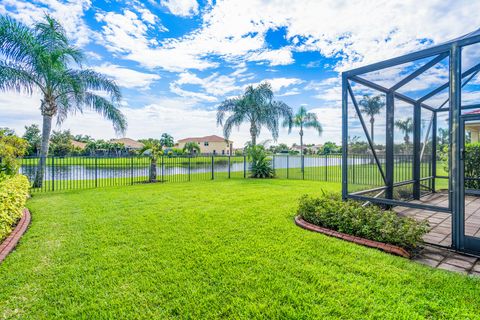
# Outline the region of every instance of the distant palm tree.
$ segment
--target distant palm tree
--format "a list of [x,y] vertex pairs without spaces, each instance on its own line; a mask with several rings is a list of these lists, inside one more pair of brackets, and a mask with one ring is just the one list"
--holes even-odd
[[379,95],[372,97],[369,95],[364,95],[362,99],[362,100],[359,101],[359,105],[363,108],[360,110],[370,117],[370,121],[371,129],[370,133],[371,137],[372,144],[374,144],[374,128],[375,116],[379,114],[381,110],[385,105],[383,101],[381,96]]
[[153,182],[157,181],[157,162],[159,158],[163,155],[162,146],[158,140],[152,140],[147,140],[143,142],[143,147],[139,150],[139,154],[143,155],[147,155],[150,159],[149,182]]
[[[49,147],[52,120],[55,116],[58,123],[62,123],[70,113],[82,112],[85,107],[95,111],[112,121],[115,131],[122,133],[126,131],[126,119],[118,108],[121,97],[120,90],[116,84],[105,76],[92,70],[81,68],[81,63],[84,59],[82,52],[73,46],[67,37],[64,28],[54,19],[46,14],[43,21],[35,23],[31,28],[6,16],[0,16],[0,90],[6,91],[10,90],[32,94],[35,90],[42,94],[40,109],[43,118],[42,137],[40,151],[40,158],[34,183],[34,187],[41,187],[43,180],[43,175]],[[101,91],[109,96],[109,100],[96,92]]]
[[398,120],[395,122],[395,126],[404,133],[404,140],[406,145],[409,145],[410,143],[410,133],[414,132],[413,131],[413,121],[411,117],[410,117],[405,120]]
[[300,128],[299,134],[300,136],[301,155],[303,155],[303,141],[304,129],[310,128],[314,129],[321,135],[323,130],[321,125],[315,113],[308,112],[304,106],[301,106],[298,111],[293,117],[291,124],[287,122],[284,123],[284,126],[291,127],[291,126],[295,127]]
[[200,147],[198,143],[193,141],[189,141],[191,142],[187,142],[183,148],[183,151],[192,155],[196,152],[196,153],[200,153]]
[[262,127],[265,126],[271,133],[274,140],[278,139],[279,129],[279,123],[283,118],[290,124],[288,128],[291,128],[292,111],[290,107],[283,102],[274,100],[274,96],[271,85],[267,82],[263,82],[255,88],[251,85],[247,87],[243,95],[223,101],[218,107],[217,112],[217,125],[222,125],[225,139],[229,138],[231,131],[234,127],[239,127],[242,123],[246,122],[250,124],[251,145],[256,145],[256,140],[260,133]]
[[164,133],[161,135],[160,142],[163,147],[167,147],[170,148],[174,146],[174,141],[173,137],[169,134],[168,133]]

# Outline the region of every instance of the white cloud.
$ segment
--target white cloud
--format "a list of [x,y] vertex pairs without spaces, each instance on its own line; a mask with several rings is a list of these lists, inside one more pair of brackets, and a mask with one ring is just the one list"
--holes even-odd
[[166,7],[170,12],[174,15],[185,17],[187,17],[198,14],[198,2],[195,0],[161,0],[160,2],[162,6]]
[[118,85],[128,88],[135,88],[148,89],[151,83],[155,81],[160,79],[160,75],[149,73],[145,73],[115,65],[109,63],[105,63],[99,66],[93,67],[95,71],[105,74],[111,77],[115,80]]
[[84,12],[91,7],[91,0],[86,0],[68,1],[68,2],[53,0],[40,1],[33,3],[20,0],[2,0],[0,7],[0,13],[4,14],[8,14],[14,18],[19,20],[28,25],[43,18],[44,14],[47,13],[59,20],[67,32],[68,36],[75,41],[76,45],[83,46],[89,42],[92,32],[87,26],[83,18]]

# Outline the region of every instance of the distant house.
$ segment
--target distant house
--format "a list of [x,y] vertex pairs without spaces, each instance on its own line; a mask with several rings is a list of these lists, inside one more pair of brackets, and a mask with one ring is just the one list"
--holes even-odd
[[71,140],[71,142],[74,148],[78,149],[83,150],[86,148],[87,144],[87,143],[82,142],[74,140]]
[[[479,143],[480,141],[480,121],[469,121],[465,123],[465,131],[470,134],[470,137],[471,143]],[[477,110],[472,112],[466,113],[469,114],[480,114],[480,110]]]
[[133,151],[140,150],[142,147],[143,149],[144,144],[138,141],[128,138],[121,138],[119,139],[111,139],[110,142],[115,143],[122,143],[127,151]]
[[222,137],[215,135],[209,135],[211,136],[197,137],[192,137],[178,140],[177,145],[178,148],[183,149],[186,143],[190,142],[194,142],[198,144],[200,148],[200,154],[212,154],[227,155],[231,155],[233,150],[233,141],[227,140]]

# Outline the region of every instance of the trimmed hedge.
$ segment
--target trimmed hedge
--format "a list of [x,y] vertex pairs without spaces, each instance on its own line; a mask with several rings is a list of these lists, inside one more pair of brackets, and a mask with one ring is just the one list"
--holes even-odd
[[342,201],[338,194],[326,194],[318,198],[312,198],[306,195],[301,198],[298,210],[298,214],[306,221],[316,225],[344,233],[364,238],[398,246],[408,250],[412,250],[419,245],[423,235],[429,230],[427,221],[419,222],[412,218],[408,217],[401,217],[391,210],[384,210],[376,206],[362,206],[361,203],[353,201]]
[[0,243],[9,235],[13,227],[21,217],[29,192],[29,183],[27,178],[22,175],[16,175],[0,181]]

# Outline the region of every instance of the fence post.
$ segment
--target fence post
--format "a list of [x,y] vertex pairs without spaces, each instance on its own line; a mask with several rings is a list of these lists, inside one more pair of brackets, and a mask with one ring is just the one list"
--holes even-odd
[[161,170],[161,179],[162,177],[161,182],[163,183],[165,181],[164,176],[164,156],[162,155]]
[[99,187],[98,186],[98,168],[97,157],[96,155],[94,159],[95,167],[95,188]]
[[[52,157],[52,168],[51,166],[52,174],[52,191],[55,191],[55,173],[54,158],[56,157],[52,156],[51,159]],[[47,158],[48,160],[48,157]]]
[[352,155],[353,157],[351,158],[353,162],[352,169],[352,184],[356,184],[355,173],[355,169],[356,163],[355,159],[356,159],[354,155]]
[[134,178],[133,161],[134,158],[135,157],[131,156],[131,162],[130,160],[131,164],[130,162],[131,170],[130,170],[131,172],[131,184],[132,186],[134,182]]
[[191,156],[189,156],[188,169],[188,181],[191,181]]
[[286,174],[288,180],[289,178],[289,157],[288,153],[286,158],[287,162],[287,172]]
[[211,158],[211,179],[214,180],[214,155],[212,155]]
[[324,162],[325,166],[325,181],[328,181],[328,157],[326,152],[325,154],[325,164]]
[[232,178],[231,177],[231,157],[229,154],[228,159],[228,179]]
[[306,179],[305,178],[305,171],[304,162],[305,156],[302,154],[301,158],[302,164],[301,163],[302,169],[302,180]]
[[246,178],[246,155],[244,155],[244,178]]
[[272,157],[272,167],[275,174],[275,154],[273,154]]

